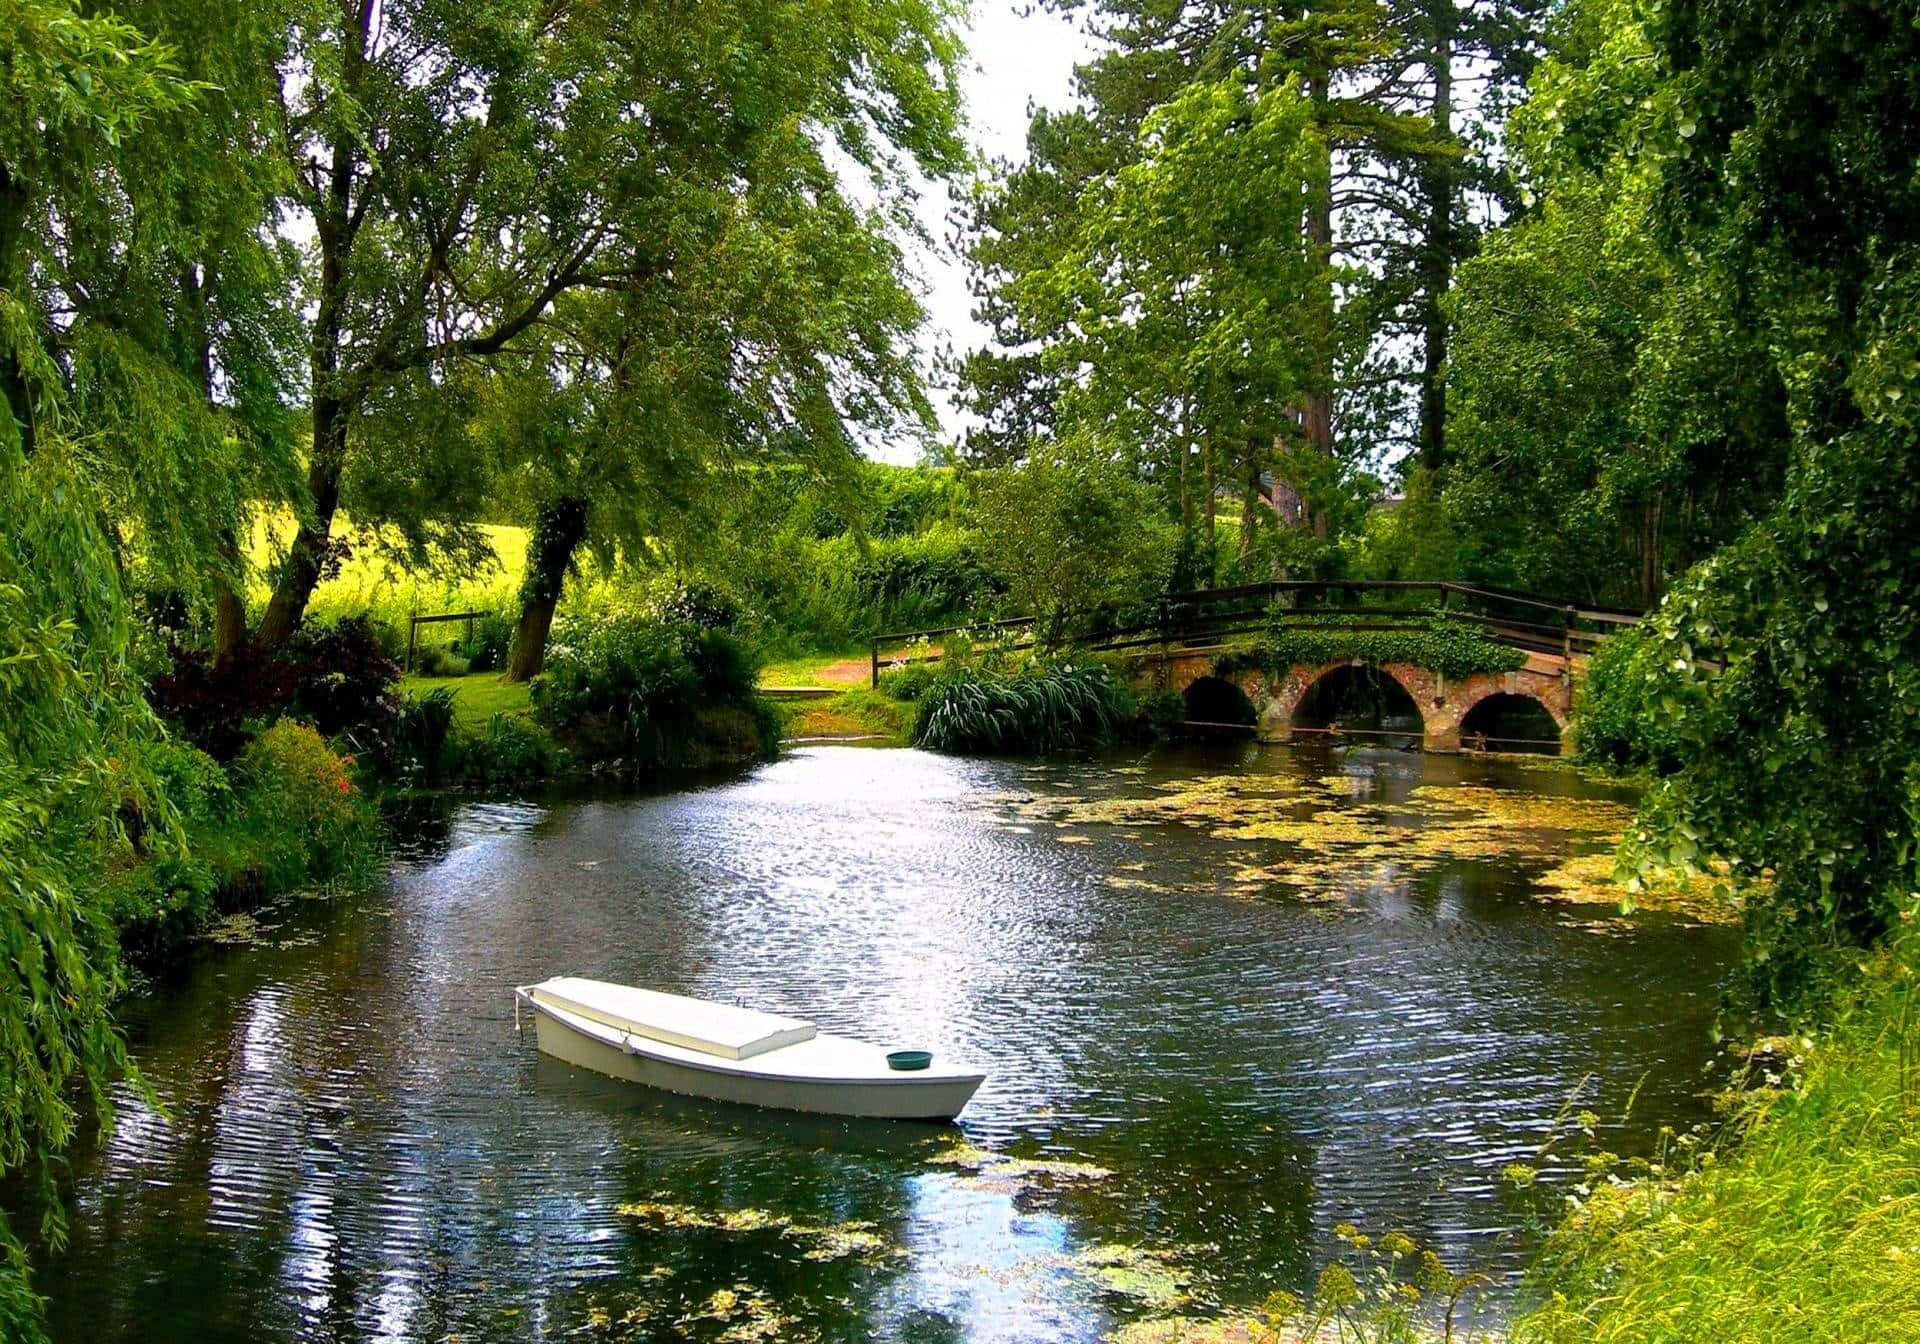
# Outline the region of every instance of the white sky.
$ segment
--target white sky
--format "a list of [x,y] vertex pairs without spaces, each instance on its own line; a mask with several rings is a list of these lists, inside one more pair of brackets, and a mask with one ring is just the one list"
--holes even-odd
[[[1031,106],[1062,107],[1070,104],[1072,67],[1090,54],[1094,45],[1073,22],[1019,0],[975,0],[968,26],[969,53],[962,80],[970,140],[982,158],[1022,158]],[[944,185],[934,184],[925,191],[918,207],[922,222],[938,243],[934,251],[915,257],[929,318],[922,344],[929,357],[940,351],[962,352],[982,342],[987,329],[972,320],[965,265],[953,244],[952,199]],[[944,437],[956,437],[965,423],[943,388],[933,389]],[[900,444],[874,454],[885,460],[910,463],[918,454],[912,445]]]

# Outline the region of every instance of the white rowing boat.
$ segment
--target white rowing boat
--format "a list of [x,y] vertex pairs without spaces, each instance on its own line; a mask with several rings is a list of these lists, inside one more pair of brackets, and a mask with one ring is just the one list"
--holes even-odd
[[516,1001],[532,1009],[539,1049],[566,1062],[670,1092],[775,1109],[882,1118],[949,1120],[958,1114],[984,1080],[984,1075],[915,1051],[899,1051],[822,1032],[805,1020],[649,990],[576,977],[559,977],[515,989]]

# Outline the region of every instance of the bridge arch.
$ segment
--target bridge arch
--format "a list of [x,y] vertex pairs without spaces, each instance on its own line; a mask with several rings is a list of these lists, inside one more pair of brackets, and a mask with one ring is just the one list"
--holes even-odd
[[1406,663],[1374,664],[1353,657],[1316,665],[1298,665],[1273,674],[1247,664],[1225,674],[1215,671],[1218,649],[1182,649],[1143,658],[1137,670],[1144,687],[1183,694],[1202,679],[1236,685],[1257,710],[1257,734],[1267,742],[1293,739],[1296,716],[1304,697],[1337,669],[1365,668],[1396,685],[1412,700],[1423,727],[1422,744],[1429,751],[1454,752],[1463,749],[1463,726],[1468,715],[1493,697],[1501,695],[1535,701],[1552,721],[1563,751],[1568,748],[1573,684],[1579,668],[1576,661],[1531,653],[1523,666],[1510,672],[1477,674],[1457,680],[1434,670]]
[[1193,677],[1180,690],[1188,723],[1253,728],[1258,722],[1259,717],[1254,699],[1242,685],[1210,673]]
[[[1563,750],[1570,719],[1570,697],[1564,681],[1520,673],[1497,676],[1475,676],[1459,686],[1429,722],[1428,745],[1449,751],[1480,745],[1496,750],[1527,746],[1546,746],[1549,738],[1560,745],[1550,750]],[[1527,712],[1524,707],[1532,707],[1538,727],[1533,731],[1518,731],[1501,719]]]
[[1397,664],[1377,664],[1355,659],[1344,659],[1316,666],[1295,666],[1275,688],[1260,717],[1261,735],[1269,740],[1287,740],[1293,737],[1296,728],[1325,726],[1299,723],[1303,708],[1313,717],[1316,697],[1331,693],[1340,679],[1370,680],[1403,696],[1417,726],[1408,730],[1412,736],[1427,737],[1428,704],[1433,692],[1421,670]]
[[1471,701],[1460,715],[1460,734],[1463,747],[1476,749],[1527,750],[1549,747],[1557,753],[1567,724],[1545,700],[1536,695],[1513,690],[1489,690]]

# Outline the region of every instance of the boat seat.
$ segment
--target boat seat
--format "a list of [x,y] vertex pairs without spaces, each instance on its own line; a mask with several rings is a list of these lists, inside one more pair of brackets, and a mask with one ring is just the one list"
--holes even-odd
[[530,987],[529,994],[541,1004],[641,1037],[727,1059],[745,1059],[815,1038],[818,1029],[811,1022],[732,1005],[715,1003],[672,994],[577,977],[557,977]]

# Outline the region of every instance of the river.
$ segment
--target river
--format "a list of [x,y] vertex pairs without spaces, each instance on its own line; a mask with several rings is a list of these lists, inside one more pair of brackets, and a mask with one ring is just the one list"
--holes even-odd
[[[1565,860],[1600,850],[1629,798],[1555,766],[1378,751],[1210,745],[1043,763],[951,759],[914,751],[809,747],[742,777],[682,791],[513,803],[450,801],[405,816],[389,881],[366,898],[299,904],[250,931],[250,947],[212,950],[130,1006],[132,1048],[161,1108],[122,1088],[118,1127],[74,1156],[71,1244],[36,1271],[58,1341],[409,1341],[546,1339],[1099,1340],[1134,1319],[1248,1308],[1279,1287],[1301,1293],[1338,1243],[1335,1225],[1397,1231],[1499,1281],[1483,1310],[1496,1312],[1571,1183],[1582,1151],[1562,1112],[1597,1116],[1595,1143],[1631,1155],[1703,1116],[1711,1020],[1732,934],[1682,918],[1552,900],[1538,882]],[[667,1098],[558,1065],[516,1032],[509,986],[559,973],[587,974],[804,1014],[830,1030],[966,1055],[991,1076],[956,1126],[891,1125],[766,1114]],[[1502,1179],[1517,1161],[1543,1169],[1530,1190]]]

